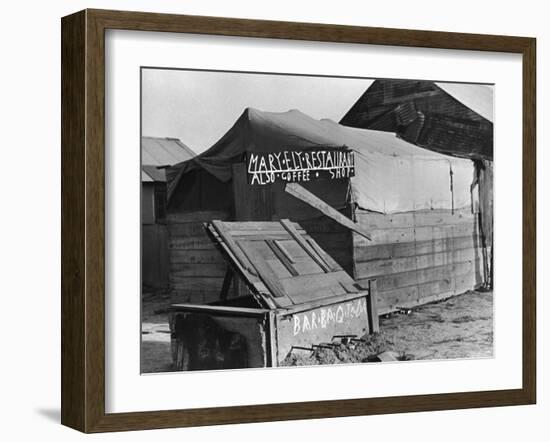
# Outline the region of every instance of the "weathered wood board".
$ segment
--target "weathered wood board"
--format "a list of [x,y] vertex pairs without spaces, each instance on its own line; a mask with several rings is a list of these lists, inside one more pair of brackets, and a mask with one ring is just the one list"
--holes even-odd
[[354,277],[359,282],[369,279],[376,279],[378,287],[378,306],[380,312],[392,311],[402,307],[413,306],[454,295],[475,288],[484,282],[484,261],[477,223],[477,217],[468,210],[463,209],[456,211],[435,210],[411,212],[387,215],[356,211],[357,222],[371,231],[372,241],[367,241],[358,235],[353,234],[353,245]]
[[214,221],[207,226],[212,239],[219,245],[220,250],[239,274],[245,280],[252,291],[258,290],[259,302],[280,307],[302,303],[306,301],[340,295],[348,293],[343,286],[351,287],[354,281],[304,230],[301,226],[284,219],[279,222],[223,222]]
[[[184,213],[170,213],[167,218],[169,261],[169,280],[171,292],[171,299],[173,303],[183,302],[202,303],[212,302],[218,299],[228,265],[207,235],[204,224],[214,219],[228,219],[229,213],[217,211],[196,211]],[[231,286],[230,293],[234,295],[236,288]]]
[[311,348],[311,344],[333,343],[333,337],[345,335],[360,337],[370,332],[366,297],[362,296],[348,301],[324,306],[290,314],[284,314],[276,315],[277,360],[279,364],[293,351],[305,351],[301,348]]

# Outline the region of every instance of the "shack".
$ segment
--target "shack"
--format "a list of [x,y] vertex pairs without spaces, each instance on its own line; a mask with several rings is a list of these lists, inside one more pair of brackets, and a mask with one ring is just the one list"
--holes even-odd
[[187,160],[195,156],[194,152],[179,140],[173,138],[141,137],[141,217],[142,229],[141,233],[142,239],[142,283],[145,287],[155,289],[167,288],[169,284],[169,271],[168,238],[166,224],[166,214],[167,196],[165,167]]
[[340,124],[351,127],[379,130],[394,133],[401,138],[423,148],[457,157],[473,159],[476,167],[475,185],[479,187],[479,198],[477,212],[487,277],[486,286],[492,288],[493,234],[493,89],[490,85],[441,82],[417,80],[377,79],[365,92],[342,118]]
[[[168,222],[170,259],[170,280],[173,303],[210,303],[218,300],[228,266],[207,236],[204,224],[213,220],[248,221],[276,221],[287,219],[298,223],[359,285],[376,278],[378,313],[384,313],[455,295],[484,284],[485,278],[478,221],[475,211],[479,198],[475,167],[472,161],[426,150],[397,137],[395,133],[346,127],[330,120],[316,120],[296,110],[282,113],[271,113],[248,108],[219,141],[201,155],[167,169],[168,185]],[[319,148],[354,152],[353,174],[333,178],[301,180],[296,192],[284,179],[251,183],[250,154],[314,151]],[[246,295],[248,289],[236,280],[229,291],[228,297]],[[370,239],[356,233],[345,220],[369,233]],[[256,173],[268,174],[260,168]],[[341,220],[330,211],[339,213]]]

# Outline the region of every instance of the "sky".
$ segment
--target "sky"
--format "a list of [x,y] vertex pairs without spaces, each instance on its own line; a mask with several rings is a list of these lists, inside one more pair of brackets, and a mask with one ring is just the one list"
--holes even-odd
[[293,109],[297,109],[316,119],[328,118],[338,122],[372,83],[372,79],[356,79],[247,73],[154,69],[142,69],[142,136],[173,137],[178,138],[197,153],[203,152],[221,138],[234,123],[247,107],[273,112],[283,112]]

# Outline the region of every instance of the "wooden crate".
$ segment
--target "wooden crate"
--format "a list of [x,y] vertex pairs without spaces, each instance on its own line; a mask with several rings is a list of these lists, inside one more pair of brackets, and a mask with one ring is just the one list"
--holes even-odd
[[[278,366],[295,349],[311,348],[313,345],[330,342],[335,336],[348,335],[359,337],[378,330],[378,315],[376,309],[375,283],[359,285],[298,225],[287,220],[278,222],[230,222],[214,221],[206,226],[209,235],[231,267],[225,276],[220,295],[221,301],[208,305],[176,304],[172,306],[173,356],[177,369],[186,370]],[[251,296],[230,299],[226,294],[234,277],[240,278],[250,290]]]

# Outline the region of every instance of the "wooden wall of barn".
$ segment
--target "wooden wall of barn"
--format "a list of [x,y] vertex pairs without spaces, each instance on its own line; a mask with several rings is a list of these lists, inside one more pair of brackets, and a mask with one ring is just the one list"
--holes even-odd
[[155,185],[163,185],[165,183],[143,182],[141,195],[142,199],[141,210],[141,241],[142,246],[141,257],[141,274],[142,284],[145,289],[150,289],[154,290],[165,289],[169,286],[169,280],[168,247],[168,235],[166,225],[157,221],[155,214]]
[[468,209],[459,211],[441,210],[431,210],[385,215],[358,210],[356,214],[357,223],[372,233],[372,242],[354,233],[353,253],[355,266],[354,277],[360,282],[373,278],[377,279],[379,313],[383,314],[403,307],[407,308],[462,293],[482,284],[484,277],[483,250],[478,232],[478,217]]
[[168,236],[166,224],[153,224],[143,224],[141,233],[142,237],[142,282],[143,286],[149,289],[166,289],[169,285],[169,267]]
[[206,233],[204,223],[214,220],[230,220],[233,216],[233,199],[231,183],[223,183],[204,170],[198,169],[186,174],[178,186],[168,204],[167,216],[168,236],[168,246],[170,261],[169,279],[172,303],[183,303],[204,304],[218,300],[219,298],[227,266],[226,261]]
[[219,299],[227,264],[222,255],[208,236],[203,224],[212,220],[229,220],[229,212],[217,211],[193,211],[195,212],[169,213],[167,221],[169,236],[168,245],[170,260],[170,268],[169,277],[172,303],[191,303],[202,304],[212,302]]
[[466,158],[493,160],[493,123],[472,110],[440,88],[435,82],[424,80],[410,80],[382,79],[374,82],[345,115],[339,123],[346,126],[386,131],[398,134],[402,139],[422,147],[438,152]]

